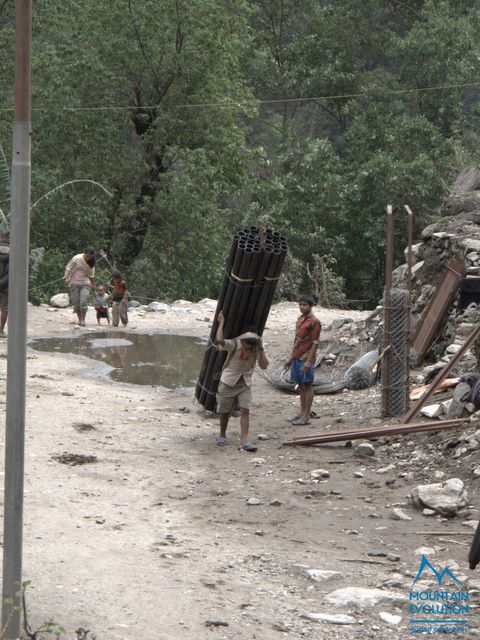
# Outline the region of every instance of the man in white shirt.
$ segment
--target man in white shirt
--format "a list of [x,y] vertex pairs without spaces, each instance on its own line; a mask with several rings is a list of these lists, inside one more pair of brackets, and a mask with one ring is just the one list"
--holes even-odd
[[236,338],[224,340],[224,330],[225,318],[221,310],[218,317],[218,324],[215,343],[219,349],[227,351],[228,355],[222,372],[218,389],[217,402],[217,411],[220,415],[220,434],[216,441],[218,446],[223,446],[227,443],[226,432],[231,412],[240,409],[240,451],[254,452],[258,449],[248,441],[249,423],[249,408],[252,395],[251,391],[253,371],[257,362],[262,369],[267,369],[268,361],[264,352],[261,337],[254,331],[246,331]]
[[70,260],[65,269],[64,280],[69,287],[70,297],[71,303],[78,318],[78,326],[82,327],[85,326],[85,319],[88,306],[88,300],[91,286],[95,287],[95,266],[94,249],[91,247],[87,247],[82,254],[77,254]]

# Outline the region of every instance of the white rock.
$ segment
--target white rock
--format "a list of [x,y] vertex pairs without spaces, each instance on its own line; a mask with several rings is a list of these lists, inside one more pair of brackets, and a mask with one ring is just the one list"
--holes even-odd
[[254,497],[251,497],[247,499],[247,505],[252,506],[254,506],[262,504],[260,500]]
[[55,295],[51,297],[49,303],[52,307],[61,308],[66,308],[70,306],[70,301],[68,293],[61,293]]
[[480,250],[480,240],[470,237],[466,237],[461,240],[461,243],[465,248],[467,252],[474,251],[479,252]]
[[174,306],[190,306],[192,305],[192,301],[187,300],[183,299],[177,299],[179,300],[175,300],[173,303]]
[[147,305],[146,310],[152,312],[165,312],[172,311],[172,307],[170,305],[156,301],[153,301]]
[[217,301],[212,299],[206,298],[204,298],[197,303],[200,305],[202,305],[212,309],[215,309],[217,305]]
[[424,508],[422,512],[423,515],[428,517],[429,516],[433,516],[436,514],[435,510],[427,508]]
[[325,596],[325,600],[335,607],[339,607],[347,605],[355,605],[361,607],[366,607],[373,606],[381,602],[388,602],[401,605],[405,603],[409,600],[405,594],[373,588],[356,587],[352,586],[339,589],[329,593]]
[[423,555],[428,556],[437,554],[436,553],[436,549],[431,547],[423,546],[421,546],[414,551],[415,555]]
[[397,572],[393,572],[388,578],[383,581],[383,586],[388,587],[399,588],[403,588],[404,586],[404,578],[402,574]]
[[424,261],[421,261],[412,266],[411,273],[412,273],[412,277],[416,275],[422,268],[424,264]]
[[310,473],[311,478],[314,479],[322,478],[326,478],[330,477],[330,473],[328,470],[322,469],[315,469],[317,470],[312,470]]
[[355,448],[355,453],[359,455],[366,456],[374,456],[375,454],[375,449],[373,445],[369,443],[365,442],[363,442],[358,444]]
[[435,479],[439,480],[443,480],[444,479],[446,475],[445,472],[438,470],[434,472],[434,475]]
[[447,354],[455,354],[459,351],[461,350],[462,346],[454,343],[453,343],[449,345],[448,345],[445,350]]
[[379,616],[382,620],[388,624],[393,625],[398,625],[401,621],[402,617],[400,615],[396,615],[386,612],[381,611],[383,612],[379,612]]
[[386,467],[380,468],[376,470],[376,473],[379,474],[384,474],[389,472],[395,469],[395,465],[392,463]]
[[347,625],[356,624],[362,624],[351,616],[344,614],[318,613],[307,613],[302,615],[302,618],[310,621],[317,622],[323,622],[333,624]]
[[416,506],[421,508],[425,507],[433,509],[438,513],[450,517],[456,515],[458,511],[467,505],[467,493],[461,479],[457,478],[453,478],[442,482],[429,485],[420,485],[414,488],[411,492],[411,499]]
[[444,413],[444,409],[442,404],[441,403],[437,403],[435,404],[426,406],[421,409],[421,414],[431,418],[438,417]]
[[308,569],[304,572],[306,576],[316,582],[322,582],[330,580],[334,578],[340,578],[343,576],[340,572],[332,570]]
[[394,508],[390,514],[390,518],[394,520],[398,520],[409,521],[413,519],[404,512],[404,511],[399,508]]

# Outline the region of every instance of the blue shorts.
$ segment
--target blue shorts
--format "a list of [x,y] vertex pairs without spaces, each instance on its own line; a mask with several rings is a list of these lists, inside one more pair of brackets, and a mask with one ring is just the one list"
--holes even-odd
[[291,367],[290,378],[291,382],[298,384],[312,384],[314,380],[315,371],[315,367],[312,365],[308,371],[304,373],[304,368],[305,360],[295,359],[292,362]]

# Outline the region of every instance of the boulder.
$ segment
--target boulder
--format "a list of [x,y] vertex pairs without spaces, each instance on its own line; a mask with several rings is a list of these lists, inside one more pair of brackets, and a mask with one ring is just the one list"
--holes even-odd
[[161,303],[157,301],[152,301],[154,302],[149,303],[147,307],[146,308],[147,311],[154,312],[167,312],[172,310],[171,306],[165,303]]
[[457,177],[451,188],[451,192],[455,194],[464,194],[473,191],[480,190],[480,167],[476,165],[471,166],[463,169]]
[[412,490],[410,496],[415,506],[422,509],[425,507],[432,509],[436,512],[447,517],[453,517],[462,509],[467,505],[467,493],[461,479],[457,478],[453,478],[443,482],[426,485],[419,485]]
[[468,237],[461,239],[461,240],[460,244],[464,247],[467,253],[472,251],[479,252],[480,250],[480,239],[473,238],[469,237]]
[[68,293],[60,293],[52,296],[49,302],[50,306],[57,308],[66,308],[70,306],[70,301]]
[[470,398],[471,388],[467,382],[460,382],[455,388],[454,393],[447,411],[447,419],[453,419],[462,417],[464,414],[466,405]]

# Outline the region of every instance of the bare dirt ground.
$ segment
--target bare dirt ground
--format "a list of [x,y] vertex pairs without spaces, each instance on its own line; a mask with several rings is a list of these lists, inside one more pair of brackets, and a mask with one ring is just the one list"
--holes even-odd
[[[380,423],[380,387],[315,397],[314,409],[322,416],[308,427],[292,427],[286,419],[295,413],[296,397],[277,390],[256,374],[250,438],[260,447],[254,455],[237,451],[238,420],[231,420],[229,447],[215,447],[218,420],[203,416],[193,401],[193,391],[172,391],[155,386],[139,386],[113,382],[104,376],[105,366],[80,356],[28,351],[24,567],[30,623],[34,628],[50,618],[64,626],[72,639],[76,628],[91,629],[99,640],[239,640],[291,638],[400,639],[411,637],[407,613],[390,602],[360,607],[328,601],[328,593],[349,586],[386,589],[406,598],[419,565],[419,547],[430,547],[440,568],[447,564],[479,587],[479,574],[468,570],[466,558],[474,529],[462,525],[465,518],[426,517],[409,503],[408,494],[415,485],[433,481],[436,470],[465,479],[472,507],[469,519],[478,519],[478,481],[472,475],[479,453],[456,460],[443,445],[459,431],[376,440],[374,457],[360,457],[343,443],[320,447],[285,447],[282,443],[293,436],[325,432],[341,427]],[[172,333],[208,337],[213,307],[188,304],[182,313],[132,313],[128,333]],[[269,358],[288,354],[298,309],[292,303],[274,306],[264,335]],[[74,335],[71,309],[53,311],[44,306],[29,308],[29,337]],[[327,326],[336,317],[364,318],[365,313],[316,309],[324,325],[322,345],[336,338]],[[311,621],[304,616],[312,613],[349,614],[356,624],[343,625]],[[336,571],[327,581],[316,581],[306,575],[305,569]],[[0,344],[0,376],[6,385],[6,341]],[[64,464],[78,456],[95,456],[95,461],[80,465]],[[411,520],[393,520],[392,508],[401,507]],[[311,470],[327,469],[330,477],[312,480]],[[95,330],[93,312],[88,312],[86,332]],[[384,620],[390,615],[403,615],[399,624]],[[478,627],[478,607],[471,617]]]

